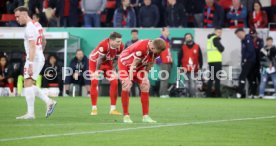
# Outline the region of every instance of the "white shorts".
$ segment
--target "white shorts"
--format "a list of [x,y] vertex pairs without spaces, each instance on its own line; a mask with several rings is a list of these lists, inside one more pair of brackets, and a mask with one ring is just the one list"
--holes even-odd
[[29,65],[29,61],[27,60],[24,66],[24,79],[32,78],[33,80],[37,80],[38,77],[40,73],[43,68],[45,62],[44,61],[42,62],[33,62],[33,75],[31,76],[29,76],[28,71]]

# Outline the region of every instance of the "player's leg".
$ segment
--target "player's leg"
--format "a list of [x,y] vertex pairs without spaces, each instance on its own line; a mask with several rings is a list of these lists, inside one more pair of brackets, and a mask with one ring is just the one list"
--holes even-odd
[[97,107],[98,91],[98,80],[96,79],[92,79],[91,82],[90,91],[90,95],[92,107],[91,115],[97,115]]
[[27,78],[25,79],[24,80],[24,95],[26,100],[27,106],[27,113],[25,115],[18,117],[15,118],[17,119],[35,119],[34,106],[35,99],[35,95],[34,91],[32,87],[33,83],[33,80],[31,78]]
[[132,84],[132,83],[128,78],[128,70],[126,66],[122,65],[120,61],[118,61],[119,74],[121,83],[122,85],[121,99],[122,103],[123,113],[124,114],[123,121],[125,123],[133,123],[133,122],[130,118],[128,109],[129,107],[129,94]]
[[109,92],[111,105],[110,103],[110,114],[113,115],[123,115],[118,111],[116,109],[116,104],[118,93],[118,81],[117,74],[112,68],[106,71],[105,72],[105,76],[110,82],[110,90]]
[[97,107],[98,91],[98,80],[96,76],[95,77],[96,67],[96,63],[92,61],[89,61],[89,68],[91,75],[91,79],[90,94],[92,108],[91,115],[97,115]]
[[53,113],[57,103],[55,100],[50,99],[47,95],[43,93],[41,89],[34,85],[33,84],[33,89],[35,93],[35,96],[40,98],[45,103],[47,107],[46,113],[45,115],[47,119],[52,113]]
[[[46,113],[45,115],[47,119],[53,112],[57,103],[57,102],[51,99],[44,93],[43,93],[41,89],[34,85],[32,85],[33,91],[34,89],[35,96],[39,98],[45,103],[47,107]],[[38,62],[34,64],[33,70],[33,74],[32,78],[35,80],[37,79],[44,65],[44,62]]]
[[121,98],[123,110],[124,117],[123,120],[124,123],[133,123],[133,122],[130,118],[129,113],[128,109],[129,111],[129,94],[132,84],[133,83],[128,83],[132,81],[125,80],[121,80],[122,86]]
[[31,77],[29,75],[27,71],[28,71],[28,66],[29,68],[28,60],[25,64],[24,69],[24,95],[26,100],[27,106],[27,113],[25,115],[18,117],[15,118],[18,119],[33,119],[35,118],[34,107],[35,97],[35,93],[32,87],[33,83],[33,81]]
[[137,78],[136,76],[135,80],[138,82],[141,92],[141,95],[140,95],[142,107],[143,117],[142,121],[146,123],[156,123],[156,121],[152,120],[150,116],[149,115],[149,96],[150,84],[147,76],[143,73],[142,72],[140,76],[138,72]]

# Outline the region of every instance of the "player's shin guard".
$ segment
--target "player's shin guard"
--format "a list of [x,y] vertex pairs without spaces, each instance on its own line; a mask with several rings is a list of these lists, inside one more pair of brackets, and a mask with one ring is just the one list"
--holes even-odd
[[123,110],[124,115],[129,115],[128,109],[129,103],[129,91],[122,90],[121,95],[122,104]]
[[141,101],[142,107],[143,115],[148,115],[149,111],[149,92],[141,92]]
[[98,80],[93,80],[91,81],[90,94],[92,106],[96,106],[97,105],[98,91]]
[[110,97],[111,105],[116,106],[116,103],[118,91],[118,80],[111,80],[110,83]]

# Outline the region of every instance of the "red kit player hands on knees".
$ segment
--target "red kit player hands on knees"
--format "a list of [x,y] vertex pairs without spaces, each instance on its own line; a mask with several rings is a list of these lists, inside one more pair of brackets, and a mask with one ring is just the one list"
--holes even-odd
[[89,69],[92,76],[91,77],[91,84],[90,95],[91,99],[92,107],[91,115],[97,115],[98,113],[97,109],[98,89],[98,82],[100,78],[99,79],[101,71],[102,72],[105,78],[110,81],[110,90],[109,92],[111,104],[110,109],[110,114],[113,115],[121,115],[121,113],[116,110],[116,104],[118,88],[118,80],[116,70],[117,58],[122,51],[124,47],[122,43],[122,35],[116,32],[114,32],[110,34],[109,38],[106,39],[99,43],[99,44],[91,53],[89,57]]
[[153,40],[142,40],[137,42],[130,46],[121,53],[118,60],[118,64],[120,79],[122,84],[121,101],[122,99],[123,113],[124,114],[123,121],[125,123],[134,123],[130,118],[128,110],[129,104],[129,93],[132,86],[133,82],[138,82],[141,93],[141,100],[143,116],[142,121],[146,123],[156,123],[156,121],[152,120],[149,115],[149,94],[150,84],[148,78],[148,72],[153,65],[156,57],[158,57],[161,52],[165,50],[166,46],[164,41],[160,38]]

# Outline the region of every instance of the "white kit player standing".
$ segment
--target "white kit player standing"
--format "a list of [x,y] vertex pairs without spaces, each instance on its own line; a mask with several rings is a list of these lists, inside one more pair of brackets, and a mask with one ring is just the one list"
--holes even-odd
[[43,51],[46,45],[46,41],[43,34],[43,29],[41,25],[37,22],[32,21],[28,14],[28,8],[24,7],[20,6],[22,7],[19,7],[14,10],[16,19],[17,21],[20,25],[25,25],[24,45],[27,57],[26,58],[26,62],[24,68],[24,95],[26,99],[27,107],[27,112],[25,115],[15,118],[18,119],[35,119],[34,106],[35,98],[36,96],[40,98],[40,99],[44,101],[47,107],[46,114],[46,118],[48,118],[53,112],[57,102],[51,99],[42,92],[39,88],[34,85],[34,80],[35,82],[44,65],[45,59],[43,53]]

